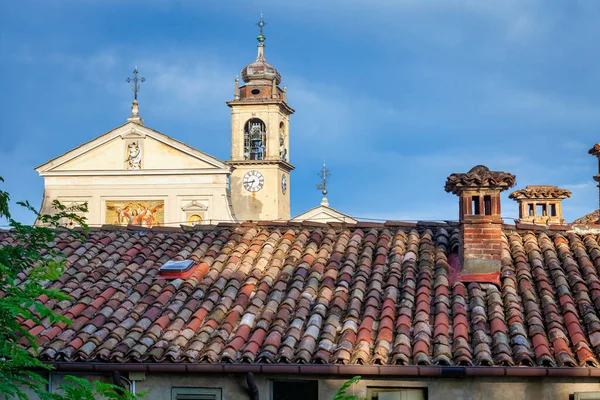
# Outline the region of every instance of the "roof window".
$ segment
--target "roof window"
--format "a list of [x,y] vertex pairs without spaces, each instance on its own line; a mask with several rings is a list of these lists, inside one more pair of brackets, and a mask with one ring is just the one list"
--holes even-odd
[[180,261],[169,260],[159,268],[159,278],[172,279],[182,278],[185,279],[189,277],[192,274],[195,263],[194,260],[178,260]]

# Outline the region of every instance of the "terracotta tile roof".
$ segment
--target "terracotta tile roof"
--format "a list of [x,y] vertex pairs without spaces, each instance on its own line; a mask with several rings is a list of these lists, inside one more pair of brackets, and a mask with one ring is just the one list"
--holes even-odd
[[573,221],[573,224],[597,224],[600,218],[600,209],[598,209],[580,218]]
[[[47,285],[71,294],[73,301],[38,300],[72,320],[72,326],[22,322],[40,343],[40,358],[51,361],[239,363],[273,363],[451,365],[597,366],[600,353],[600,236],[559,231],[532,231],[504,228],[501,288],[489,284],[456,282],[448,260],[456,255],[458,236],[455,228],[448,226],[376,224],[349,227],[249,224],[238,226],[227,225],[188,232],[135,231],[102,229],[91,231],[85,244],[66,232],[57,234],[53,247],[67,256],[68,268],[62,278]],[[168,260],[195,259],[197,266],[189,279],[157,279],[158,267]],[[0,231],[0,245],[10,245],[13,237]]]

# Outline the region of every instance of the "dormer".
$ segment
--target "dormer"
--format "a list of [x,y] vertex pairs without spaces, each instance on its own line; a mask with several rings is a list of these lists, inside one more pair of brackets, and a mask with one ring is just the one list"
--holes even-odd
[[530,185],[523,189],[515,191],[508,196],[519,203],[519,218],[517,222],[532,224],[543,225],[564,224],[565,222],[562,216],[562,200],[570,197],[572,193],[568,190],[559,188],[557,186],[537,185]]

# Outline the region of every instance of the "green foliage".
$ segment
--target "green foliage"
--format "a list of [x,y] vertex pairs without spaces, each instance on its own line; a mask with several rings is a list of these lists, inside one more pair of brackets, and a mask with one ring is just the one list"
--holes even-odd
[[348,395],[346,394],[346,390],[351,386],[356,383],[361,379],[361,376],[354,376],[354,377],[344,383],[340,388],[335,394],[333,400],[369,400],[366,398],[359,398],[358,396],[354,395]]
[[[0,217],[6,217],[11,227],[11,235],[14,240],[14,245],[0,247],[0,398],[8,398],[29,399],[22,389],[28,388],[44,399],[92,399],[97,395],[117,399],[135,399],[136,397],[116,386],[97,382],[91,383],[84,379],[72,377],[68,377],[69,384],[60,386],[63,394],[50,394],[44,391],[45,379],[31,370],[48,370],[52,369],[37,359],[38,346],[35,339],[21,323],[30,319],[35,323],[70,325],[70,320],[58,315],[35,299],[43,295],[59,301],[72,299],[61,291],[44,288],[45,282],[58,279],[64,272],[66,261],[48,243],[54,242],[54,235],[57,229],[64,229],[64,223],[80,225],[85,234],[88,229],[85,218],[78,214],[87,212],[87,204],[71,207],[66,207],[57,201],[53,201],[54,215],[39,214],[27,201],[17,203],[36,214],[38,225],[34,226],[23,225],[12,219],[9,209],[10,196],[7,192],[0,190]],[[83,241],[85,237],[79,233],[69,230]],[[32,352],[27,351],[23,346],[31,347]]]

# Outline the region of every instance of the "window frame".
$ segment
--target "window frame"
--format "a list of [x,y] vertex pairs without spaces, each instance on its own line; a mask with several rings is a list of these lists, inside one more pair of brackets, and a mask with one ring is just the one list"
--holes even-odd
[[214,400],[223,400],[223,393],[222,388],[197,387],[196,387],[171,387],[171,400],[177,400],[177,396],[181,394],[188,395],[199,395],[197,396],[209,394],[210,395],[214,395]]
[[277,382],[316,382],[316,391],[317,399],[320,399],[319,394],[320,387],[320,383],[319,379],[301,379],[293,378],[291,379],[271,379],[270,382],[270,398],[273,399],[275,398],[274,383]]
[[600,399],[600,391],[595,391],[593,392],[574,392],[573,396],[574,400],[595,400]]
[[428,386],[367,386],[367,398],[371,400],[376,393],[372,392],[378,390],[392,392],[392,391],[415,390],[422,391],[424,400],[429,400]]

